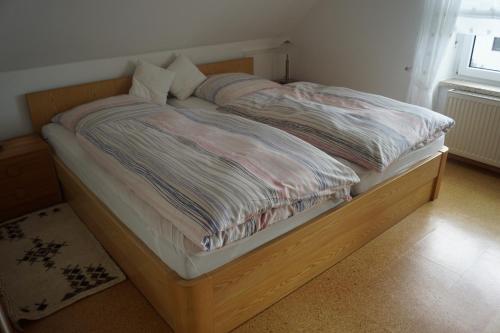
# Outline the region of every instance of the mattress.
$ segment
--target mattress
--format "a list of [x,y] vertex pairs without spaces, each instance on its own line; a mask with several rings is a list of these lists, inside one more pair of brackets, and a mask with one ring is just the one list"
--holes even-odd
[[[335,156],[337,160],[350,167],[356,172],[361,180],[359,183],[351,187],[351,194],[355,196],[365,192],[376,185],[405,171],[415,164],[438,152],[444,145],[444,135],[437,139],[418,149],[410,152],[402,156],[386,168],[383,172],[379,172],[364,168],[354,163],[339,157]],[[175,107],[194,108],[201,108],[214,110],[217,109],[217,105],[209,102],[197,97],[190,97],[184,100],[169,99],[168,103]]]
[[165,263],[184,279],[191,279],[213,270],[235,259],[305,223],[315,217],[340,204],[341,200],[329,200],[279,223],[274,224],[250,237],[231,244],[218,250],[207,252],[200,252],[172,224],[162,218],[139,198],[127,191],[124,184],[119,182],[96,163],[93,159],[79,144],[74,134],[60,125],[56,124],[47,124],[42,131],[44,136],[53,148],[55,153],[76,176],[138,237]]
[[360,182],[351,187],[351,195],[355,196],[363,193],[386,180],[404,172],[417,163],[438,152],[444,145],[445,136],[443,135],[437,139],[418,149],[410,152],[402,156],[386,168],[383,172],[379,172],[364,168],[354,163],[336,156],[337,160],[350,167],[355,171],[361,180]]

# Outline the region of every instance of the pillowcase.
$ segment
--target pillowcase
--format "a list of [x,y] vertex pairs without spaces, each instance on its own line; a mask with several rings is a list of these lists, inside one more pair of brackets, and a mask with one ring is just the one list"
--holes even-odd
[[74,132],[80,120],[92,113],[112,108],[118,107],[135,105],[149,103],[148,101],[140,97],[129,95],[119,95],[96,100],[91,102],[79,105],[67,111],[55,115],[51,120],[52,122],[60,124],[67,129]]
[[181,55],[176,58],[174,62],[167,67],[167,70],[171,71],[175,73],[175,78],[171,88],[171,93],[176,97],[181,100],[185,99],[192,95],[194,91],[207,77],[202,73],[199,70],[185,55]]
[[174,80],[175,73],[157,66],[148,63],[141,60],[139,60],[136,67],[132,80],[132,85],[128,94],[143,98],[160,105],[165,105],[167,101],[167,94]]
[[265,89],[281,87],[281,85],[272,81],[248,74],[242,73],[228,73],[224,74],[219,74],[211,76],[196,89],[195,95],[198,97],[220,106],[224,105],[235,99],[245,95]]

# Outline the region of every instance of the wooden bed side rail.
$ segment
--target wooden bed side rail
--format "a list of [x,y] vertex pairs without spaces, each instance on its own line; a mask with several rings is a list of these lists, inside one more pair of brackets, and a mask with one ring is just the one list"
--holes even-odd
[[441,180],[446,154],[440,152],[405,173],[386,182],[331,211],[274,240],[238,259],[208,274],[213,284],[216,332],[227,332],[249,319],[343,259],[400,221],[416,209],[432,199]]
[[168,267],[141,241],[125,227],[107,207],[56,157],[56,167],[68,202],[131,280],[175,331],[182,333],[200,333],[227,332],[243,323],[329,268],[379,235],[419,207],[437,197],[446,162],[447,150],[443,150],[403,173],[358,196],[351,201],[331,210],[278,238],[211,272],[191,280],[184,280]]

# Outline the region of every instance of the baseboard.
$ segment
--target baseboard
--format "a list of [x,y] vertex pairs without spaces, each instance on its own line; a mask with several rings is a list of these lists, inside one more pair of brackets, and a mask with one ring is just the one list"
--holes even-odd
[[490,171],[496,173],[500,174],[500,168],[498,167],[487,164],[477,161],[464,157],[450,153],[448,155],[450,159],[457,161],[459,161],[472,166]]

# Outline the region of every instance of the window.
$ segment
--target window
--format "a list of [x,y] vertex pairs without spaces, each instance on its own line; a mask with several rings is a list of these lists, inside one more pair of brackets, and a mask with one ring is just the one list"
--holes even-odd
[[465,35],[463,39],[463,46],[459,64],[458,73],[459,75],[500,82],[500,36],[482,35]]
[[470,67],[474,68],[490,70],[496,71],[500,71],[500,37],[486,36],[475,36],[474,40],[474,44],[472,50],[472,54],[470,60]]

